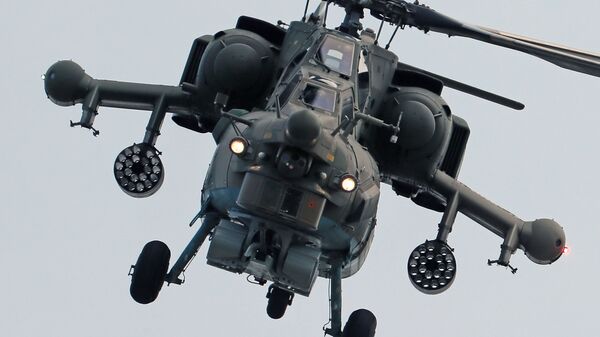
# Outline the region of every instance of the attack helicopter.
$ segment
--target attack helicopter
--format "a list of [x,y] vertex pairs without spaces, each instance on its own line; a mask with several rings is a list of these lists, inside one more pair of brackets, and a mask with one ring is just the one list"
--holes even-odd
[[[82,104],[82,120],[71,125],[91,129],[95,136],[100,133],[92,127],[100,106],[152,111],[142,142],[125,148],[116,158],[113,168],[118,186],[131,197],[148,197],[157,192],[165,179],[164,168],[156,144],[164,118],[170,113],[175,124],[200,133],[211,133],[217,145],[202,191],[202,207],[191,223],[202,220],[199,230],[169,270],[170,249],[158,240],[146,244],[132,270],[131,296],[139,303],[148,304],[156,299],[164,283],[183,284],[183,273],[206,239],[210,237],[207,264],[235,273],[246,273],[261,285],[269,283],[267,313],[274,319],[282,317],[296,294],[308,296],[317,277],[330,279],[331,324],[325,332],[332,336],[375,336],[376,317],[365,308],[353,312],[343,328],[341,320],[341,280],[356,273],[365,261],[373,238],[381,183],[390,184],[395,192],[420,206],[442,213],[437,237],[416,246],[407,259],[408,276],[415,288],[429,295],[444,292],[454,281],[457,265],[448,238],[458,211],[464,214],[503,239],[499,259],[488,263],[510,267],[510,256],[520,249],[536,264],[549,264],[561,257],[567,241],[562,226],[550,219],[525,221],[485,199],[457,180],[470,132],[467,122],[453,114],[441,95],[445,86],[516,109],[523,109],[523,104],[403,63],[388,48],[379,46],[379,33],[361,27],[365,9],[383,23],[395,24],[395,33],[406,27],[471,38],[528,53],[571,70],[600,77],[600,56],[481,27],[470,26],[446,17],[423,5],[396,0],[341,0],[321,2],[312,14],[308,14],[308,0],[302,21],[275,25],[250,17],[240,17],[235,28],[195,39],[178,87],[119,82],[93,79],[72,61],[59,61],[45,73],[45,92],[54,103],[65,106]],[[335,30],[325,26],[330,5],[340,6],[347,12],[344,20]]]

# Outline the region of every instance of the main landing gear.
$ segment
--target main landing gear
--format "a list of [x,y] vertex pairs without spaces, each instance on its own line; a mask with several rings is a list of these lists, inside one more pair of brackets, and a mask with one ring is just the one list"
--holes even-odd
[[345,337],[373,337],[375,334],[376,324],[377,326],[376,318],[373,313],[368,310],[364,309],[360,309],[353,312],[350,316],[346,324],[345,324],[342,336]]
[[130,274],[132,278],[130,289],[130,294],[135,301],[142,304],[147,304],[153,302],[157,297],[161,289],[167,274],[169,261],[171,253],[167,245],[160,241],[152,241],[145,245],[135,265],[131,267]]
[[132,276],[130,291],[132,298],[137,302],[141,304],[148,304],[156,300],[164,282],[170,283],[181,284],[185,281],[180,277],[190,262],[197,253],[202,244],[214,228],[219,223],[219,218],[213,214],[207,214],[203,222],[201,227],[189,243],[181,255],[168,273],[169,261],[171,253],[167,245],[159,241],[153,241],[146,244],[141,252],[135,265],[131,267],[129,275]]
[[330,278],[330,287],[331,291],[330,298],[330,311],[331,323],[329,328],[325,329],[325,333],[333,337],[374,337],[377,323],[376,318],[373,313],[365,309],[360,309],[353,312],[342,330],[341,315],[342,294],[341,287],[341,274],[342,268],[341,263],[333,263]]
[[291,305],[294,297],[294,293],[280,288],[273,285],[271,285],[267,294],[268,302],[267,309],[267,313],[270,318],[274,319],[278,319],[282,318],[285,313],[287,307]]
[[[325,333],[333,337],[374,337],[377,323],[376,318],[373,313],[365,309],[360,309],[352,312],[342,331],[341,310],[342,295],[341,288],[341,263],[334,263],[331,270],[330,281],[331,294],[330,295],[330,315],[331,319],[329,328],[325,329]],[[268,298],[267,312],[268,316],[274,319],[279,319],[283,317],[288,306],[290,306],[294,297],[294,293],[271,284],[266,297]]]
[[[330,278],[331,293],[330,296],[330,315],[331,319],[329,328],[325,329],[325,333],[333,337],[374,337],[377,323],[376,318],[373,313],[365,309],[360,309],[352,312],[342,331],[341,314],[341,304],[342,300],[341,285],[341,263],[335,263],[332,267]],[[268,300],[267,311],[268,316],[274,319],[280,319],[285,313],[287,307],[291,305],[295,294],[271,284],[267,296]]]
[[[201,227],[171,269],[168,271],[171,253],[167,245],[159,241],[152,241],[145,245],[135,265],[131,267],[130,274],[132,278],[130,289],[130,294],[135,301],[142,304],[148,304],[156,300],[164,282],[181,284],[185,281],[180,277],[205,240],[219,222],[219,217],[214,214],[207,214]],[[365,309],[353,311],[342,330],[342,317],[341,313],[342,293],[341,289],[342,271],[342,261],[335,261],[332,265],[329,277],[330,281],[330,323],[329,328],[325,329],[325,333],[333,337],[374,337],[377,323],[375,316],[369,311]],[[268,301],[267,312],[270,318],[277,319],[283,317],[288,306],[292,304],[294,293],[271,284],[267,295]]]

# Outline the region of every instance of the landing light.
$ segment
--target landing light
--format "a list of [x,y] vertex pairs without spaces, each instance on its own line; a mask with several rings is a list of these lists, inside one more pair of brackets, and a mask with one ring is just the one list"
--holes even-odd
[[229,144],[230,151],[239,156],[240,156],[245,154],[248,148],[248,144],[246,140],[245,139],[240,137],[236,137],[231,140]]
[[569,255],[571,251],[571,248],[569,246],[565,246],[563,249],[562,253],[565,255]]
[[340,182],[340,185],[341,189],[347,192],[351,192],[355,190],[357,187],[357,181],[355,177],[351,175],[347,175],[343,176]]

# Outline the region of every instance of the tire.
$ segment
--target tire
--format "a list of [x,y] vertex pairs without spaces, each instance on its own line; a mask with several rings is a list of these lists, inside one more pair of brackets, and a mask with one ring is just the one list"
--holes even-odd
[[130,294],[135,301],[141,304],[148,304],[154,301],[157,297],[163,285],[168,269],[170,256],[171,254],[167,245],[160,241],[153,241],[146,244],[139,256],[133,270],[132,279],[130,289]]
[[376,318],[374,314],[368,310],[364,309],[360,309],[353,312],[350,316],[347,322],[344,327],[342,337],[374,337],[376,328],[377,322]]
[[282,289],[277,287],[272,286],[267,296],[268,298],[267,313],[270,318],[275,319],[279,319],[283,317],[287,308],[290,303],[292,297],[293,299],[293,294],[288,291]]

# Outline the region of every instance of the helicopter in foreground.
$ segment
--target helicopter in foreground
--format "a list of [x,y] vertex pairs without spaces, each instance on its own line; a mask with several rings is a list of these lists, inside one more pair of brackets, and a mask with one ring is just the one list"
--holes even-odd
[[[50,100],[62,106],[82,104],[82,120],[71,125],[92,129],[99,106],[152,111],[142,142],[125,148],[117,157],[113,167],[116,180],[122,190],[132,197],[149,197],[159,189],[165,176],[159,150],[155,147],[166,113],[170,113],[175,124],[200,133],[211,133],[217,145],[202,191],[202,207],[191,223],[202,220],[200,228],[169,270],[170,249],[157,240],[146,244],[132,270],[131,296],[143,305],[155,301],[164,283],[183,284],[183,273],[207,237],[211,237],[206,263],[234,273],[245,273],[259,285],[269,285],[267,312],[271,318],[281,318],[297,293],[308,297],[317,277],[329,278],[331,323],[325,332],[332,336],[358,337],[375,336],[376,317],[365,308],[353,312],[343,328],[341,316],[341,280],[356,273],[365,261],[373,238],[381,183],[390,184],[395,192],[420,206],[442,213],[437,237],[416,246],[407,259],[408,276],[415,288],[429,295],[446,291],[455,279],[457,264],[448,240],[457,212],[463,213],[503,239],[499,259],[488,263],[510,267],[510,257],[520,248],[534,263],[551,264],[561,256],[567,244],[561,225],[549,219],[525,221],[490,202],[457,180],[469,136],[469,125],[453,113],[440,95],[446,86],[516,109],[524,109],[523,104],[399,62],[397,56],[379,44],[379,34],[360,25],[366,9],[379,20],[396,25],[396,31],[407,26],[429,31],[472,38],[525,52],[572,70],[600,77],[600,56],[553,45],[494,30],[466,25],[440,14],[420,4],[396,0],[337,0],[321,2],[312,15],[305,12],[302,21],[275,25],[250,17],[240,17],[235,28],[194,40],[179,86],[164,86],[91,79],[74,61],[59,61],[45,74],[45,90]],[[325,27],[331,3],[346,10],[345,20],[335,30]]]

